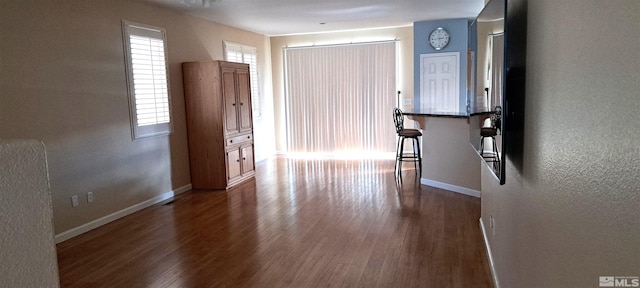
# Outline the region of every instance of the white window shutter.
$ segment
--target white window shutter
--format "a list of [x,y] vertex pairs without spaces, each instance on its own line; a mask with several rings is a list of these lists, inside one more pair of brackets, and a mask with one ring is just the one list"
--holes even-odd
[[126,58],[133,137],[135,139],[167,134],[171,133],[171,116],[167,62],[165,34],[164,29],[155,27],[123,21],[123,28]]

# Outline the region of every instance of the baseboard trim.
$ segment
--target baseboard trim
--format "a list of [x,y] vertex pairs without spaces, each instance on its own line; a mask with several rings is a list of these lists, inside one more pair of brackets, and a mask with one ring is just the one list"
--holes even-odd
[[432,180],[423,178],[421,178],[420,181],[421,184],[443,189],[462,194],[479,198],[481,197],[481,192],[476,190],[450,184]]
[[486,251],[487,253],[490,266],[490,268],[495,288],[500,288],[499,283],[494,264],[492,253],[485,229],[484,223],[480,217],[479,221],[481,230],[485,244]]
[[167,202],[176,196],[192,189],[192,185],[188,184],[150,199],[105,216],[80,226],[55,235],[55,243],[57,244],[89,231],[126,216],[158,203]]

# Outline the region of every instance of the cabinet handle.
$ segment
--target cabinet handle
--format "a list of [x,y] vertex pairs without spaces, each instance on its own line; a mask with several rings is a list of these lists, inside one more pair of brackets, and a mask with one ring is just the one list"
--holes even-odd
[[231,143],[233,143],[233,140],[228,141]]
[[245,156],[244,158],[243,156],[243,160],[246,160]]
[[232,103],[232,106],[236,106],[236,103]]
[[243,103],[240,103],[241,106],[243,106]]
[[239,158],[238,160],[237,158],[237,162],[240,162]]
[[250,139],[250,136],[247,136],[247,139]]

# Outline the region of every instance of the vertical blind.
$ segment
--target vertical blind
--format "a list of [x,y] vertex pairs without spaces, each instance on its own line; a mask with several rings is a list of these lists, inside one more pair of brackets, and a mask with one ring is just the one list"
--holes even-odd
[[254,47],[224,41],[225,59],[227,61],[232,62],[249,64],[250,68],[250,79],[252,112],[253,118],[259,118],[261,115],[261,105],[258,86],[257,49]]
[[392,118],[392,111],[396,104],[396,41],[383,42],[285,49],[285,67],[287,122],[287,136],[288,152],[293,153],[307,152],[316,153],[356,153],[389,152],[395,151],[395,130]]
[[498,34],[494,35],[490,35],[490,39],[491,63],[491,68],[490,98],[489,107],[493,109],[496,106],[502,106],[503,79],[504,45],[504,38],[503,34]]

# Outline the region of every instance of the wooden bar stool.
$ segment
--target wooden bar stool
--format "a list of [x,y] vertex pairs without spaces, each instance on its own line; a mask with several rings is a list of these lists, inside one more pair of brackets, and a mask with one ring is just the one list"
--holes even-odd
[[[398,138],[394,172],[397,175],[401,175],[402,161],[414,162],[415,171],[422,175],[422,163],[420,142],[418,137],[422,136],[422,133],[416,129],[408,129],[404,128],[404,116],[401,109],[395,107],[393,113],[394,122]],[[404,141],[407,139],[412,139],[413,143],[413,152],[404,153]]]

